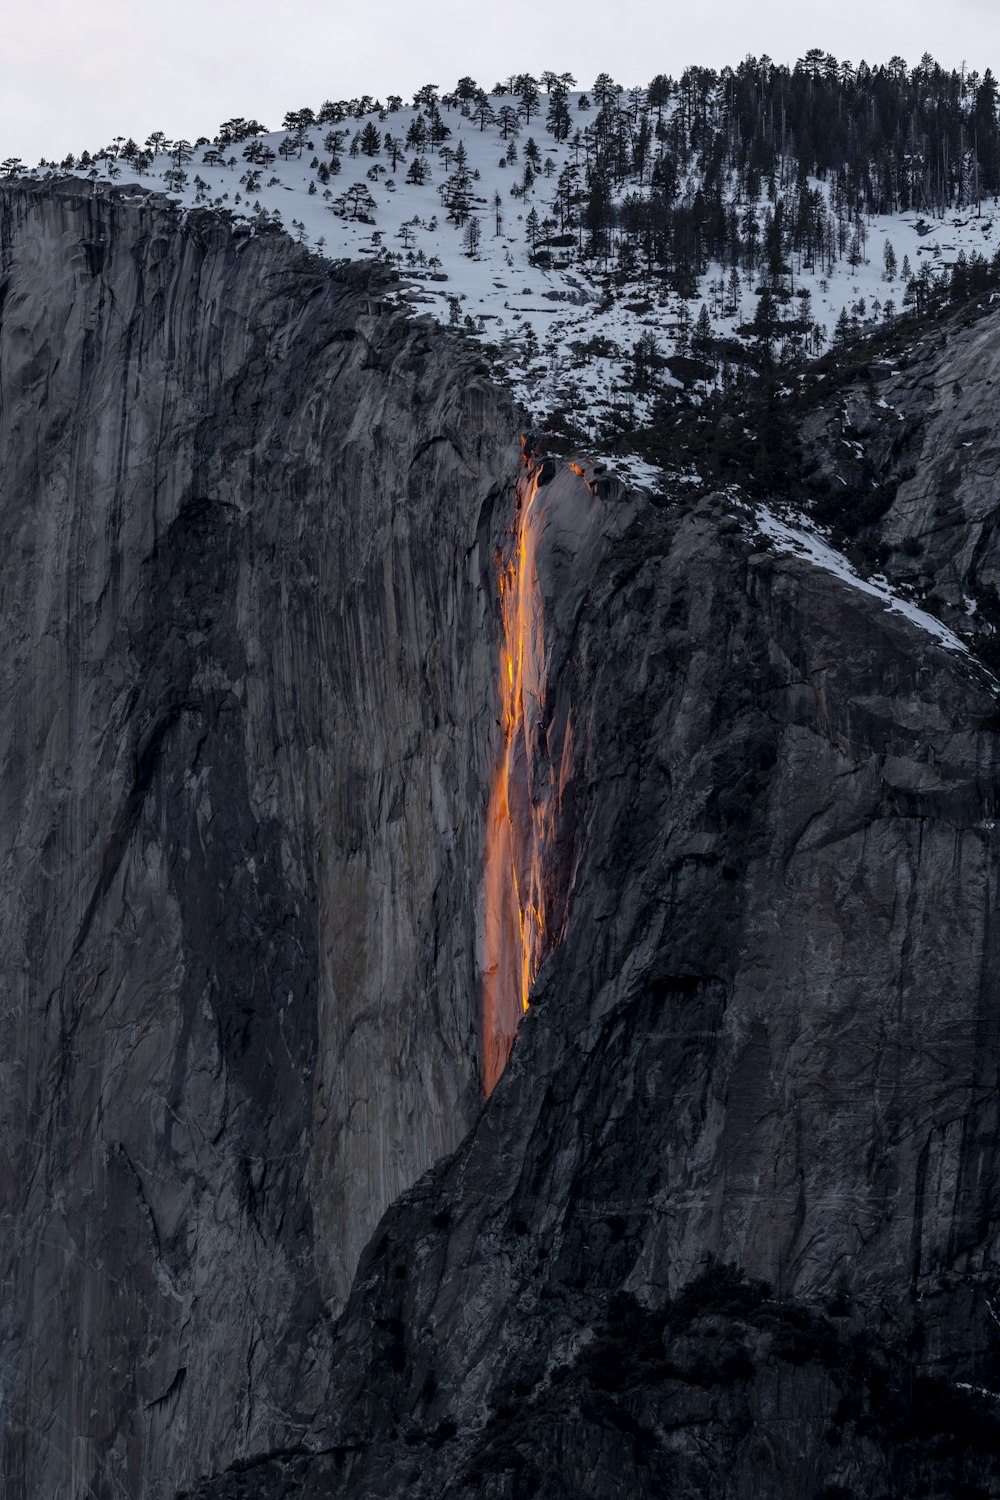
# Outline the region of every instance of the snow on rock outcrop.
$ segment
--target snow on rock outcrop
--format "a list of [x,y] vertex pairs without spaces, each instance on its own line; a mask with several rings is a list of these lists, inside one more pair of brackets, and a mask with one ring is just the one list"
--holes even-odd
[[794,553],[815,566],[829,572],[854,588],[882,601],[887,609],[903,616],[916,626],[930,635],[945,649],[969,654],[969,646],[936,617],[894,591],[882,575],[862,578],[845,557],[828,544],[805,517],[796,516],[797,525],[791,526],[764,507],[757,512],[755,519],[759,531],[771,539],[778,551]]

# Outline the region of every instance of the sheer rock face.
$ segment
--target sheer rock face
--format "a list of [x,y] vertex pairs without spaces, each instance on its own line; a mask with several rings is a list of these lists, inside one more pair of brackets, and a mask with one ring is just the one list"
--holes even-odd
[[996,314],[972,307],[927,330],[916,329],[895,368],[876,370],[877,378],[846,387],[834,403],[819,401],[802,428],[812,467],[830,476],[834,494],[850,495],[856,479],[874,480],[885,497],[872,519],[883,549],[882,561],[891,575],[935,596],[938,609],[955,622],[969,625],[968,606],[978,600],[1000,623],[1000,610],[993,591],[1000,590],[1000,531],[997,502],[997,477],[1000,472],[1000,434],[995,415],[1000,392],[1000,359]]
[[325,1320],[342,1306],[360,1251],[386,1205],[464,1136],[480,1105],[477,956],[483,812],[496,753],[493,524],[508,525],[517,454],[511,413],[460,348],[381,305],[376,272],[318,264],[279,234],[239,240],[211,218],[180,224],[140,195],[12,188],[3,193],[0,289],[0,675],[0,948],[2,1008],[0,1165],[5,1474],[8,1494],[161,1496],[242,1456],[285,1445],[317,1404],[313,1347]]
[[949,328],[942,346],[931,349],[915,370],[902,372],[889,382],[885,401],[891,406],[897,384],[907,390],[904,407],[896,416],[897,425],[912,432],[905,470],[882,529],[884,540],[898,553],[904,542],[919,545],[928,584],[948,602],[961,608],[967,596],[975,597],[984,586],[1000,587],[1000,533],[997,528],[997,476],[1000,471],[1000,441],[995,416],[1000,390],[1000,350],[997,345],[995,316]]
[[[3,832],[5,1369],[10,1370],[5,1466],[12,1493],[388,1500],[634,1500],[664,1494],[746,1500],[997,1492],[1000,1431],[974,1387],[1000,1392],[998,859],[995,685],[978,666],[842,580],[772,550],[722,498],[657,505],[596,472],[549,464],[540,479],[530,725],[513,845],[526,842],[525,788],[544,788],[548,888],[559,926],[505,1074],[480,1114],[477,951],[485,812],[500,750],[495,550],[514,511],[510,413],[444,337],[386,314],[362,272],[328,274],[276,237],[238,244],[210,221],[178,229],[151,207],[16,190],[4,197],[0,373],[4,567]],[[345,1287],[378,1212],[398,1194],[372,1235],[341,1316]]]
[[[310,1436],[316,1459],[278,1466],[295,1493],[368,1496],[711,1495],[898,1494],[997,1480],[1000,1430],[971,1387],[999,1389],[1000,1351],[992,1300],[1000,1287],[997,1003],[998,753],[989,680],[978,666],[833,575],[762,551],[720,500],[670,512],[610,494],[604,544],[567,645],[561,685],[586,729],[574,764],[578,860],[565,941],[547,964],[509,1066],[480,1122],[458,1153],[390,1209],[367,1255],[333,1345],[327,1417]],[[767,1283],[766,1293],[705,1270],[709,1255]]]

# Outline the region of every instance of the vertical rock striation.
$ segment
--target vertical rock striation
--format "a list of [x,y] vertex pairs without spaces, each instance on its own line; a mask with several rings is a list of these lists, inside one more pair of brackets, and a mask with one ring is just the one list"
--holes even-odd
[[293,1444],[316,1408],[316,1340],[344,1300],[359,1253],[385,1206],[464,1136],[481,1102],[477,955],[483,818],[496,756],[493,556],[517,459],[511,413],[468,358],[437,332],[389,311],[372,268],[330,269],[274,234],[240,239],[211,217],[178,222],[167,206],[126,191],[94,198],[73,188],[7,187],[0,197],[0,608],[4,642],[0,720],[0,948],[3,1039],[0,1142],[4,1478],[11,1496],[162,1496],[250,1454]]
[[896,578],[933,597],[938,611],[961,628],[1000,625],[1000,530],[997,501],[1000,448],[995,413],[1000,376],[995,314],[982,304],[958,312],[942,322],[901,332],[895,357],[853,381],[840,382],[835,395],[817,395],[801,426],[809,472],[829,479],[835,512],[839,496],[856,497],[857,510],[878,546],[878,562]]
[[[203,1494],[395,1496],[522,1499],[571,1495],[770,1497],[992,1493],[1000,1479],[1000,1239],[997,894],[1000,863],[995,685],[977,664],[842,579],[791,556],[775,556],[721,499],[660,510],[595,476],[563,471],[555,482],[578,515],[595,515],[599,544],[544,603],[547,651],[578,723],[568,780],[575,788],[574,876],[564,939],[543,967],[512,1060],[468,1141],[389,1210],[368,1251],[332,1346],[326,1415],[310,1436],[312,1459],[263,1465],[250,1492],[223,1482]],[[579,601],[558,624],[558,598]]]

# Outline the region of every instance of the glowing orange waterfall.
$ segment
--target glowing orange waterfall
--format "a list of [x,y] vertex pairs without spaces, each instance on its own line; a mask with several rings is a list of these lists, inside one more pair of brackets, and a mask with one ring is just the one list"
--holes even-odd
[[499,579],[503,634],[500,667],[501,723],[504,747],[489,804],[485,868],[485,944],[483,986],[483,1084],[488,1097],[502,1072],[539,967],[551,947],[547,916],[544,853],[554,833],[555,803],[547,793],[551,776],[543,773],[544,787],[533,785],[538,742],[538,723],[546,692],[543,608],[536,564],[537,545],[544,526],[538,472],[523,477],[512,561],[501,565]]

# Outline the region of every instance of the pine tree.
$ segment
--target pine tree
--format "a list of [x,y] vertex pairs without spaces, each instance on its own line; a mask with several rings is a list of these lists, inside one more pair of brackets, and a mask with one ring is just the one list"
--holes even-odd
[[607,232],[612,211],[612,200],[609,184],[603,173],[595,171],[591,177],[590,193],[585,212],[585,224],[590,236],[591,252],[596,255],[604,255],[607,251]]
[[601,111],[611,110],[618,96],[622,91],[621,86],[617,85],[608,73],[603,72],[598,75],[591,91]]
[[336,201],[335,210],[351,220],[369,223],[375,222],[372,216],[376,207],[375,201],[366,185],[362,182],[356,182]]
[[497,119],[488,97],[483,93],[477,100],[471,117],[479,124],[480,132],[484,130],[486,126],[495,124]]
[[768,286],[764,286],[760,291],[757,308],[749,329],[762,367],[766,368],[770,365],[779,322],[777,302],[773,290]]
[[654,335],[650,330],[644,330],[635,343],[632,352],[632,382],[636,390],[645,391],[653,384],[655,372],[661,362],[660,352]]
[[380,153],[382,143],[379,130],[373,121],[369,121],[361,132],[360,149],[367,156],[374,157]]
[[405,143],[407,148],[421,152],[425,147],[428,139],[428,131],[426,121],[423,115],[416,115],[408,128]]
[[894,248],[887,238],[884,243],[883,257],[884,263],[883,279],[891,283],[895,279],[897,272],[897,262]]
[[711,318],[707,304],[703,302],[696,320],[692,336],[692,351],[704,357],[709,353],[713,339],[713,332]]
[[497,120],[503,141],[507,141],[509,137],[517,135],[520,123],[520,119],[516,110],[511,105],[503,105],[497,113]]
[[658,74],[651,81],[647,89],[647,102],[650,108],[657,111],[658,120],[662,121],[663,109],[669,101],[671,90],[670,79],[662,74]]
[[451,135],[451,129],[436,110],[430,117],[429,137],[432,144],[439,146]]
[[305,107],[298,110],[287,112],[282,122],[282,127],[293,136],[300,156],[304,147],[306,132],[316,124],[316,116],[311,108]]
[[572,119],[568,102],[568,89],[557,79],[549,91],[549,99],[545,125],[558,143],[567,139],[572,125]]
[[676,349],[679,354],[684,354],[689,348],[691,319],[690,312],[686,301],[681,300],[678,307],[674,336]]
[[454,171],[441,186],[442,198],[448,210],[448,217],[459,226],[464,224],[470,212],[472,193],[472,180],[468,168],[468,155],[462,142],[454,153]]
[[538,110],[540,97],[537,79],[528,73],[517,76],[513,92],[519,96],[520,102],[516,113],[529,125],[532,117]]

